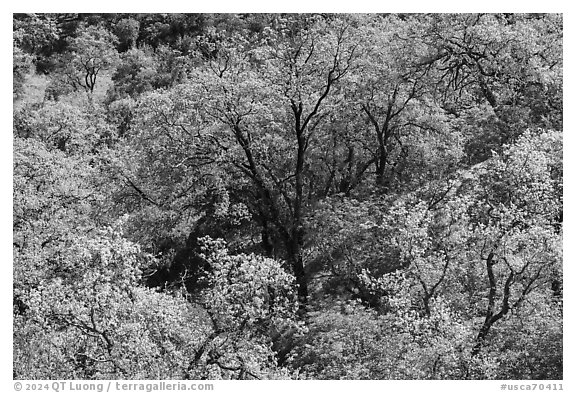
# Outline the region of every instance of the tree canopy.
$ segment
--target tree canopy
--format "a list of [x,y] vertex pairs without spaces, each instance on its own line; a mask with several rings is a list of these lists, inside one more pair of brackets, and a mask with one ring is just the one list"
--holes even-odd
[[14,379],[562,379],[563,73],[562,16],[550,14],[14,14],[13,206],[14,310]]

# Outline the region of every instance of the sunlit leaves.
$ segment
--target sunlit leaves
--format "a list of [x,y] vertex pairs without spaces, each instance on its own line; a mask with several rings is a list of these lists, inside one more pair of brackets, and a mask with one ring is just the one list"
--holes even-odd
[[[14,39],[16,87],[26,89],[30,53],[38,56],[36,64],[48,61],[42,51],[57,42],[66,81],[53,74],[40,78],[49,82],[44,103],[22,103],[14,114],[14,366],[17,378],[263,379],[282,378],[434,379],[561,378],[562,296],[562,21],[559,15],[474,14],[354,15],[135,15],[85,17],[60,39],[62,22],[51,28],[52,16],[16,16]],[[103,72],[114,69],[104,107],[92,93]],[[119,60],[113,29],[125,50]]]

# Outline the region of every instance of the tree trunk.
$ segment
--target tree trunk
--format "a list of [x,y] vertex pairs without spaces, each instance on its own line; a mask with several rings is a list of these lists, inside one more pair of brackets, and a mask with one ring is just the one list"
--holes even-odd
[[288,259],[291,264],[298,288],[298,298],[300,305],[300,310],[305,312],[305,308],[308,302],[308,285],[302,255],[302,248],[303,237],[300,229],[293,233],[292,238],[287,241],[287,245]]
[[[496,263],[496,255],[491,251],[486,260],[487,275],[489,280],[489,285],[488,303],[484,322],[478,333],[475,344],[471,352],[472,358],[478,355],[493,324],[505,316],[510,311],[511,307],[509,302],[510,298],[510,289],[515,277],[515,272],[511,269],[504,285],[502,301],[499,312],[495,313],[495,308],[497,292],[497,283],[493,268]],[[523,296],[522,294],[517,303],[518,303],[522,300]]]
[[270,233],[270,229],[266,220],[264,220],[262,224],[261,239],[261,245],[263,249],[266,256],[270,258],[274,258],[274,246],[272,237]]
[[387,156],[385,147],[381,147],[380,152],[378,158],[378,164],[376,167],[376,184],[379,186],[384,186],[385,184],[385,172],[387,160]]

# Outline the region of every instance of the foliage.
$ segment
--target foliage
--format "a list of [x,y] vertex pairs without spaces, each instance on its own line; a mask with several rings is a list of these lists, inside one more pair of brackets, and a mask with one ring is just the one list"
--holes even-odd
[[139,33],[140,23],[136,20],[132,18],[127,18],[119,20],[115,27],[115,34],[118,38],[118,42],[121,50],[123,48],[130,49],[135,47],[138,37]]
[[[562,245],[563,217],[562,16],[550,14],[14,14],[14,86],[13,141],[14,377],[22,379],[285,379],[562,379],[563,300]],[[26,102],[35,79],[46,80],[43,102]]]
[[57,102],[48,101],[38,109],[34,104],[17,109],[14,114],[14,120],[15,134],[19,137],[42,142],[51,150],[57,149],[69,155],[84,155],[93,154],[97,148],[108,142],[113,136],[110,126],[103,121],[102,109],[96,106],[81,107],[62,101]]
[[275,353],[272,349],[273,341],[290,330],[297,330],[299,326],[295,319],[297,307],[293,277],[285,272],[278,261],[260,256],[242,254],[230,256],[223,240],[215,240],[205,237],[200,240],[204,258],[206,258],[212,272],[205,277],[211,285],[202,295],[201,303],[204,305],[212,323],[212,333],[207,341],[203,344],[202,351],[197,353],[195,360],[198,370],[193,374],[196,378],[205,377],[212,379],[273,379],[289,377],[288,371],[278,366]]
[[23,92],[23,86],[26,79],[27,74],[31,71],[32,63],[31,57],[24,52],[18,47],[14,45],[13,54],[13,95],[16,100]]
[[[313,314],[307,342],[293,354],[296,365],[301,367],[305,377],[327,379],[461,379],[465,377],[466,359],[469,330],[450,309],[437,298],[430,316],[421,316],[413,310],[408,310],[398,307],[390,314],[380,315],[356,302],[338,302],[331,308]],[[402,299],[395,299],[402,303]]]
[[15,355],[15,378],[39,378],[56,377],[62,379],[122,378],[148,379],[160,376],[179,379],[185,376],[188,362],[208,328],[202,322],[202,315],[195,311],[182,299],[137,286],[138,269],[143,257],[136,246],[125,241],[112,232],[102,234],[92,239],[74,239],[65,258],[60,263],[59,268],[65,273],[51,279],[47,279],[23,295],[28,307],[24,315],[16,316],[14,337],[18,350]]
[[60,72],[65,80],[76,89],[82,89],[93,94],[98,76],[103,70],[111,69],[116,64],[118,55],[115,48],[116,38],[111,32],[103,28],[93,26],[89,26],[79,31],[76,37],[71,39],[69,44],[70,50],[60,59]]

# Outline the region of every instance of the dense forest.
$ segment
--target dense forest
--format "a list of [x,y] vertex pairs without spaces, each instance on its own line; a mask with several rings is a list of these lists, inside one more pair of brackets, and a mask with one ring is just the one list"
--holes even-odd
[[13,14],[13,374],[15,379],[562,379],[563,58],[563,22],[560,14]]

